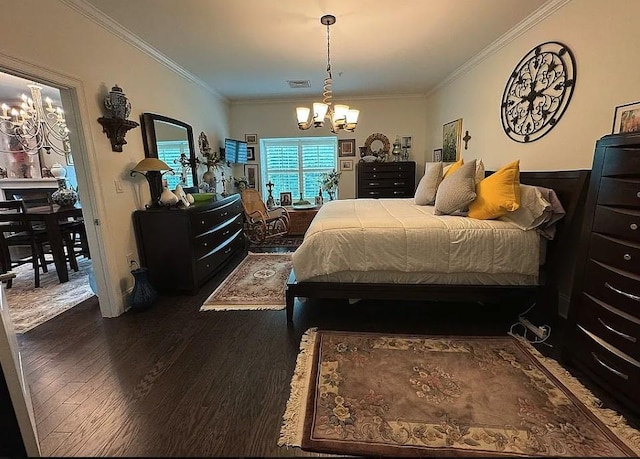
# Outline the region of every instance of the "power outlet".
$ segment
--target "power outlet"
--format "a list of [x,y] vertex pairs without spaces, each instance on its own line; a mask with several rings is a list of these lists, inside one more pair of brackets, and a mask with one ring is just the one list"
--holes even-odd
[[127,264],[130,268],[133,263],[137,263],[135,259],[133,254],[132,253],[128,253],[126,256]]

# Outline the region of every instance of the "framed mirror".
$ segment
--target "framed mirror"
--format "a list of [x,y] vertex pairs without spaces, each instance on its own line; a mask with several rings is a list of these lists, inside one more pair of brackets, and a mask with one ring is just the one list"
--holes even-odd
[[174,170],[175,174],[165,174],[162,178],[166,180],[169,190],[174,190],[179,183],[186,191],[191,193],[190,189],[198,187],[196,153],[192,127],[184,122],[158,114],[144,113],[141,116],[141,124],[145,153],[145,157],[157,158],[163,161]]

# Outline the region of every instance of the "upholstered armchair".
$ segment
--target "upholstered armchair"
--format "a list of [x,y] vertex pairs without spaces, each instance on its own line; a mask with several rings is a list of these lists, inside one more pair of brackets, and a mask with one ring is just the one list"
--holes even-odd
[[245,218],[245,233],[247,238],[254,243],[264,242],[266,239],[287,234],[290,226],[290,221],[289,212],[283,207],[279,206],[268,209],[262,199],[261,195],[257,190],[246,188],[241,193],[242,202]]

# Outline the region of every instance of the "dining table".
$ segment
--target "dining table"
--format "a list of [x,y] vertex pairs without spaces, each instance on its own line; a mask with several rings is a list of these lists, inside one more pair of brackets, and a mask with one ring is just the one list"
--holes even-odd
[[82,218],[82,208],[79,203],[74,206],[61,206],[54,204],[32,207],[27,208],[24,214],[29,221],[43,223],[47,234],[53,259],[56,269],[60,284],[69,281],[69,275],[64,246],[64,240],[60,224],[66,221],[70,218],[78,219]]

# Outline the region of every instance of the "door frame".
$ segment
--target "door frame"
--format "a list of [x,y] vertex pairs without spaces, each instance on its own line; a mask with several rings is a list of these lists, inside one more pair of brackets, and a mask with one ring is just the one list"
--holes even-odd
[[88,124],[89,114],[87,107],[87,100],[82,82],[76,78],[0,53],[0,71],[39,82],[59,89],[65,111],[66,121],[70,131],[69,138],[73,154],[75,171],[82,198],[82,205],[93,269],[97,286],[101,316],[106,317],[116,317],[124,312],[122,294],[116,291],[117,282],[111,282],[118,274],[111,271],[107,260],[107,253],[101,221],[105,221],[106,207],[104,197],[97,180],[90,179],[98,176],[99,169],[94,151],[91,131]]

